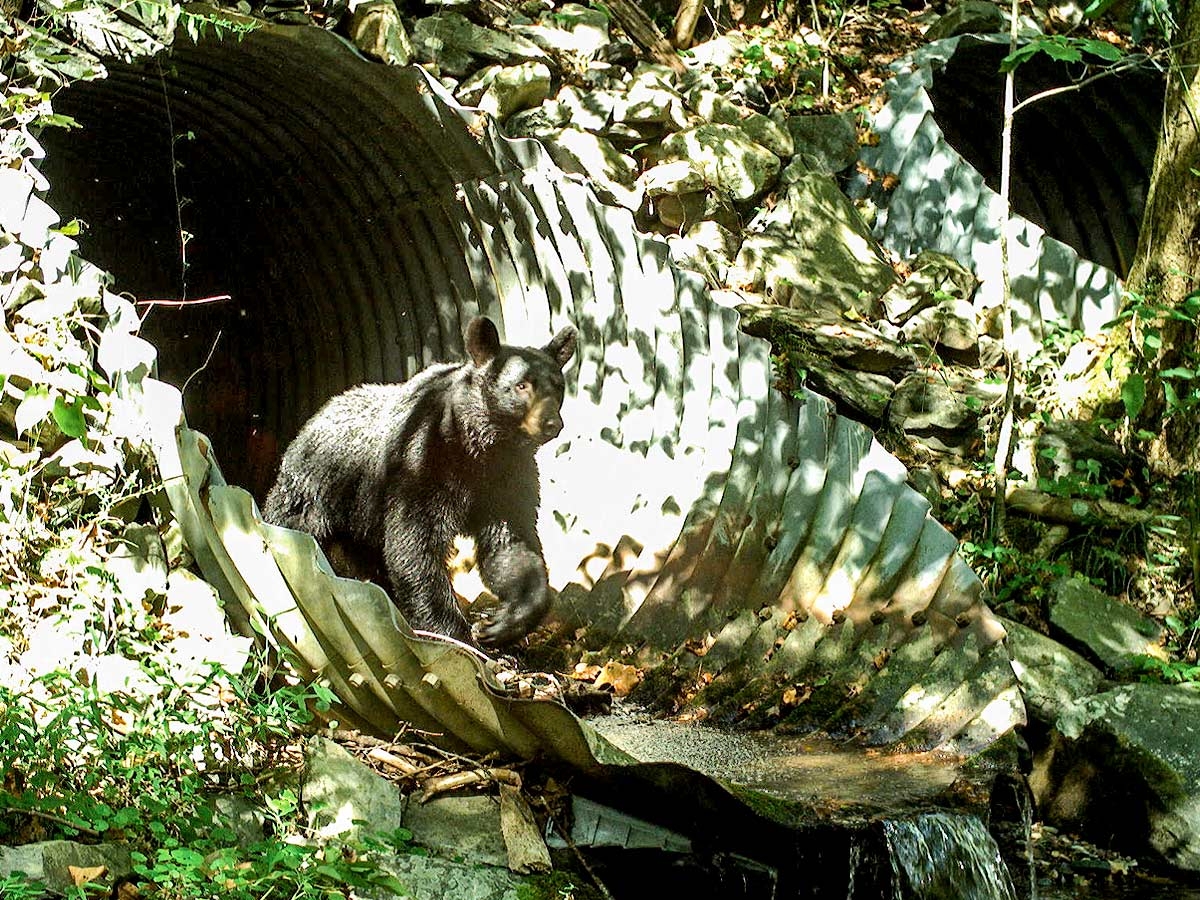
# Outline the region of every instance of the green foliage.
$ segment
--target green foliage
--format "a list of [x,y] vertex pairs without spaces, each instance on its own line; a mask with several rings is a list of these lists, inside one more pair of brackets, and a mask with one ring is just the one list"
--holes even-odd
[[965,540],[960,545],[965,559],[980,576],[995,598],[995,605],[1000,611],[1012,614],[1012,607],[1040,603],[1050,585],[1060,578],[1071,574],[1071,567],[1063,562],[1040,559],[1018,549],[988,540],[975,541]]
[[1163,346],[1163,330],[1173,323],[1195,330],[1200,323],[1200,291],[1195,291],[1174,306],[1161,304],[1138,294],[1126,292],[1126,303],[1121,313],[1104,327],[1111,327],[1123,322],[1129,322],[1131,345],[1135,352],[1135,365],[1122,384],[1121,397],[1128,420],[1133,423],[1144,409],[1147,397],[1153,392],[1161,392],[1163,418],[1195,414],[1200,407],[1200,355],[1192,348],[1182,348],[1180,365],[1159,369],[1158,362]]
[[1136,654],[1131,660],[1142,681],[1174,684],[1200,682],[1200,663],[1197,659],[1196,644],[1200,634],[1200,619],[1193,618],[1186,621],[1178,616],[1172,615],[1163,619],[1168,633],[1167,647],[1171,657],[1164,659],[1146,654]]
[[1124,57],[1124,52],[1120,47],[1098,39],[1073,37],[1065,35],[1047,35],[1031,39],[1006,56],[1001,63],[1001,72],[1010,72],[1023,63],[1040,54],[1044,54],[1054,61],[1076,63],[1084,61],[1085,57],[1091,57],[1110,64]]
[[[1177,28],[1170,0],[1132,0],[1130,12],[1131,37],[1134,43],[1141,43],[1149,33],[1157,32],[1169,41],[1174,35]],[[1084,11],[1085,16],[1092,18],[1099,18],[1109,11],[1118,0],[1091,0]]]
[[824,52],[821,47],[788,38],[779,37],[773,29],[760,27],[747,30],[746,35],[750,42],[733,68],[734,77],[750,77],[757,81],[772,100],[798,110],[812,106],[820,90],[822,79],[822,61]]

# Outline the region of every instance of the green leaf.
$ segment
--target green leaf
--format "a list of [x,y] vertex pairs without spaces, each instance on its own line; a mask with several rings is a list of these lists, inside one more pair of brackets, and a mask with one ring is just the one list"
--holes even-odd
[[1127,417],[1131,420],[1135,419],[1143,408],[1146,397],[1146,384],[1143,376],[1136,373],[1129,376],[1121,387],[1121,398],[1124,405]]
[[1095,18],[1100,16],[1112,6],[1118,0],[1092,0],[1084,10],[1084,15],[1091,18]]
[[1161,349],[1162,345],[1162,341],[1161,334],[1155,330],[1148,330],[1143,339],[1143,351],[1148,355]]
[[87,428],[83,412],[84,405],[78,397],[68,401],[62,395],[54,398],[53,411],[53,416],[56,423],[63,433],[72,438],[80,438],[86,434]]
[[1176,378],[1184,380],[1191,380],[1197,377],[1197,372],[1191,369],[1178,367],[1165,370],[1159,373],[1160,377],[1165,379],[1172,378]]
[[1121,48],[1102,40],[1090,39],[1082,39],[1081,43],[1084,50],[1092,55],[1109,62],[1114,62],[1120,59],[1124,56],[1124,52]]
[[1173,385],[1168,381],[1164,381],[1162,385],[1163,387],[1164,397],[1168,413],[1176,412],[1180,404],[1178,395]]

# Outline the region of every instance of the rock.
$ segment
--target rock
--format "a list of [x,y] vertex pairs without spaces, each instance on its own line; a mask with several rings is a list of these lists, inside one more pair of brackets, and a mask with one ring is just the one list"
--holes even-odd
[[1019,623],[1005,619],[1003,624],[1007,634],[1006,642],[1028,711],[1042,723],[1053,724],[1063,712],[1078,701],[1099,691],[1105,681],[1103,674],[1096,667],[1067,647]]
[[464,79],[453,91],[455,98],[461,103],[468,106],[477,106],[485,93],[495,80],[496,74],[501,70],[502,66],[495,64],[485,66]]
[[890,400],[896,389],[896,384],[884,375],[847,369],[815,354],[804,357],[808,373],[807,382],[813,389],[834,401],[840,413],[871,425],[883,421]]
[[474,860],[458,862],[440,858],[406,854],[379,857],[380,865],[394,876],[405,887],[405,900],[513,900],[521,900],[525,897],[542,895],[530,892],[524,885],[525,879],[503,868],[479,865]]
[[[791,165],[802,165],[808,171],[829,174],[838,174],[853,165],[858,156],[859,146],[855,116],[851,113],[788,117],[785,126],[792,140],[796,161]],[[788,176],[780,176],[792,181],[797,175]]]
[[1128,684],[1082,700],[1062,714],[1050,743],[1036,756],[1029,780],[1045,822],[1138,855],[1152,854],[1167,864],[1189,872],[1200,872],[1200,689],[1197,685]]
[[419,844],[440,855],[496,866],[508,866],[508,854],[501,829],[500,808],[495,798],[484,796],[439,797],[422,804],[410,804],[404,817],[403,826],[411,831]]
[[910,272],[905,281],[892,287],[881,299],[885,317],[892,323],[900,325],[922,310],[936,305],[944,299],[952,298],[964,301],[971,301],[979,282],[972,272],[952,257],[935,251],[923,251],[908,264]]
[[407,66],[413,57],[413,46],[393,0],[369,0],[356,6],[353,11],[349,26],[349,36],[354,45],[366,55],[391,65]]
[[770,118],[762,113],[750,111],[736,124],[752,141],[765,147],[781,158],[789,158],[793,153],[794,145],[790,134]]
[[461,78],[474,70],[478,59],[506,62],[518,60],[542,60],[546,54],[529,40],[508,35],[476,25],[459,13],[447,12],[417,20],[413,28],[411,43],[416,54],[422,59],[436,66],[439,72]]
[[855,209],[830,176],[810,175],[787,187],[773,208],[761,211],[747,226],[745,239],[730,278],[732,286],[752,291],[765,289],[777,304],[807,311],[820,310],[838,312],[852,310],[868,317],[874,311],[876,299],[894,283],[895,277]]
[[979,438],[978,423],[981,413],[997,406],[1003,401],[1004,384],[987,384],[980,373],[948,367],[935,371],[919,371],[906,376],[897,387],[888,410],[888,423],[916,439],[932,451],[966,454]]
[[847,369],[893,376],[896,380],[917,368],[917,359],[913,352],[902,344],[888,338],[867,323],[852,321],[827,313],[805,313],[775,305],[746,303],[737,306],[742,318],[742,329],[749,334],[770,339],[779,337],[781,331],[790,333],[796,341],[808,346]]
[[688,160],[677,160],[671,162],[659,164],[645,171],[640,178],[640,184],[648,197],[656,198],[666,194],[674,195],[700,191],[705,187],[703,173]]
[[353,834],[390,834],[404,824],[404,802],[397,787],[358,761],[339,745],[321,736],[312,736],[306,744],[306,765],[300,796],[309,812],[310,826],[319,838]]
[[1049,617],[1052,627],[1070,645],[1096,660],[1112,672],[1127,673],[1134,667],[1131,657],[1143,654],[1166,660],[1167,654],[1161,644],[1164,628],[1132,607],[1107,596],[1087,582],[1076,578],[1062,578],[1052,585],[1049,603]]
[[751,140],[736,126],[709,124],[671,134],[663,141],[662,148],[667,158],[691,160],[703,173],[707,183],[738,201],[748,201],[761,195],[773,184],[780,167],[780,160],[775,154]]
[[603,11],[573,3],[565,3],[533,25],[514,24],[510,27],[512,32],[530,41],[545,50],[569,54],[583,58],[591,57],[609,42],[608,17]]
[[903,331],[908,340],[920,342],[936,348],[943,359],[968,365],[978,365],[980,355],[978,331],[974,307],[967,301],[951,297],[941,301],[934,307],[925,309],[910,318],[904,325]]
[[148,597],[159,596],[166,593],[168,573],[165,548],[156,527],[151,525],[131,524],[124,529],[121,539],[114,549],[106,564],[107,571],[114,578],[121,593],[131,599],[140,601]]
[[603,132],[611,122],[617,99],[617,92],[601,90],[582,92],[573,85],[566,85],[559,92],[556,98],[565,116],[563,124],[569,124],[576,128],[597,133]]
[[693,270],[705,276],[711,286],[724,284],[729,266],[740,245],[740,237],[712,220],[703,220],[690,227],[684,235],[667,237],[673,259],[679,267]]
[[690,227],[685,234],[678,236],[673,235],[667,238],[667,244],[671,249],[671,257],[681,269],[690,269],[703,275],[711,286],[723,285],[731,263],[741,244],[741,238],[715,221],[705,220]]
[[618,98],[613,111],[613,121],[637,128],[648,125],[662,125],[676,131],[687,127],[688,123],[680,94],[657,71],[643,70],[638,73]]
[[641,205],[642,193],[635,185],[637,166],[631,158],[622,154],[604,137],[574,128],[566,128],[545,139],[545,145],[552,158],[564,171],[586,175],[603,198],[635,210]]
[[997,5],[987,0],[960,0],[960,2],[939,18],[930,26],[925,36],[928,42],[963,34],[991,34],[1007,31],[1006,17]]
[[478,103],[480,109],[492,115],[498,122],[503,123],[514,113],[539,106],[548,96],[550,87],[550,71],[543,62],[529,62],[518,65],[504,67],[495,72],[489,85]]
[[754,142],[767,148],[780,157],[790,157],[793,152],[793,139],[787,131],[767,116],[734,104],[715,91],[697,88],[688,95],[688,106],[710,123],[732,125],[741,129]]
[[165,608],[162,614],[162,623],[169,627],[174,636],[166,645],[167,658],[173,666],[171,676],[177,683],[186,684],[206,678],[211,671],[211,664],[216,663],[228,672],[242,672],[254,648],[254,640],[248,637],[230,634],[216,588],[185,569],[175,569],[168,577]]
[[104,868],[107,878],[118,878],[132,874],[132,863],[128,847],[122,844],[106,843],[86,845],[64,840],[53,840],[12,847],[0,847],[0,877],[18,873],[58,894],[76,893],[77,887],[70,868],[87,869]]
[[707,197],[703,190],[675,195],[675,194],[662,195],[654,200],[651,206],[653,213],[662,225],[675,232],[688,229],[702,220],[704,216]]
[[570,117],[560,104],[552,100],[547,101],[536,107],[515,113],[503,124],[504,131],[510,137],[527,137],[541,140],[550,137],[559,131],[570,121]]
[[749,39],[737,31],[729,31],[703,43],[694,45],[686,54],[688,60],[695,66],[708,66],[723,70],[742,60],[749,43]]

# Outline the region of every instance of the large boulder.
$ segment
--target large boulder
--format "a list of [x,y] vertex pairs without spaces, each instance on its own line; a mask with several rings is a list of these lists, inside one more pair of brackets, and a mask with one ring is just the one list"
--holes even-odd
[[747,201],[762,195],[774,182],[780,169],[780,158],[769,150],[751,140],[740,128],[730,125],[707,124],[672,134],[661,143],[665,159],[688,159],[700,168],[709,184],[738,201]]
[[1098,692],[1105,681],[1103,673],[1089,662],[1068,648],[1048,637],[1015,621],[1003,620],[1007,635],[1006,642],[1028,711],[1036,720],[1052,725],[1061,714],[1079,701]]
[[1165,660],[1166,652],[1162,645],[1163,627],[1154,620],[1128,605],[1107,596],[1087,582],[1078,578],[1063,578],[1053,584],[1049,604],[1049,617],[1051,625],[1063,640],[1116,673],[1127,673],[1136,668],[1135,657],[1145,655]]
[[1056,734],[1035,759],[1030,782],[1045,822],[1078,832],[1104,845],[1115,845],[1133,854],[1152,854],[1171,866],[1190,872],[1200,872],[1200,723],[1200,688],[1196,685],[1128,684],[1082,700],[1060,716]]
[[877,298],[895,283],[896,276],[884,259],[865,224],[832,177],[811,174],[787,186],[772,209],[765,209],[751,221],[730,280],[733,286],[753,291],[766,290],[776,303],[805,311],[825,310],[850,311],[868,317],[873,314]]
[[317,836],[326,837],[363,833],[372,834],[390,834],[403,824],[405,804],[398,788],[352,756],[338,744],[321,736],[313,736],[306,745],[306,768],[300,794],[310,814],[310,825]]

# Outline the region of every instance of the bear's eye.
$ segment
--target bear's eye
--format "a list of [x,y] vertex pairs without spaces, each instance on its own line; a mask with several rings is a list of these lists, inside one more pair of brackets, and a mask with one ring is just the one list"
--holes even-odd
[[517,382],[514,388],[517,393],[524,396],[529,394],[532,389],[531,384],[525,380]]

